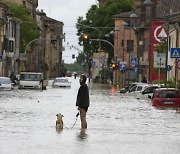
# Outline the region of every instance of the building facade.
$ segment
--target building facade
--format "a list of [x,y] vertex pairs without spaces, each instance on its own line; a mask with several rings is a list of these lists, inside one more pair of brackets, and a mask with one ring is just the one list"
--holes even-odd
[[[135,12],[137,16],[132,20],[132,12],[122,13],[123,14],[114,15],[113,17],[115,21],[115,25],[122,25],[123,22],[133,21],[134,22],[132,31],[134,31],[136,35],[133,42],[138,42],[129,45],[131,46],[135,45],[137,51],[135,56],[138,60],[137,66],[135,63],[134,65],[134,72],[137,75],[136,80],[141,81],[144,75],[147,79],[149,83],[151,83],[157,80],[169,79],[173,79],[177,73],[176,66],[171,64],[176,60],[170,58],[170,50],[172,42],[174,46],[179,47],[179,33],[178,29],[179,19],[179,11],[180,9],[179,0],[171,0],[167,1],[161,0],[152,0],[152,5],[145,5],[143,0],[139,0],[141,1],[136,1],[137,8],[138,8]],[[167,56],[164,62],[164,66],[171,65],[173,69],[169,73],[168,71],[169,76],[167,76],[167,72],[165,67],[164,71],[161,71],[159,76],[158,68],[155,65],[155,60],[157,52],[156,46],[162,43],[163,39],[167,40],[166,46],[168,46],[165,51]],[[117,37],[115,37],[115,48],[122,44],[121,40],[118,41]],[[129,37],[123,28],[122,26],[121,28],[124,33],[124,38]],[[123,48],[118,52],[120,55],[120,57],[123,57]],[[128,59],[124,59],[127,64],[132,59],[130,55]],[[153,38],[160,42],[153,43]],[[128,57],[129,53],[125,52],[125,57]],[[128,48],[124,45],[124,51]],[[177,28],[173,28],[175,24]],[[126,69],[125,74],[126,74],[128,69]],[[120,78],[123,78],[121,73]],[[115,56],[117,50],[115,50]],[[127,75],[124,77],[127,78]],[[156,38],[155,32],[157,36]],[[163,68],[161,63],[161,67]]]
[[46,15],[43,11],[37,12],[37,20],[39,24],[39,26],[41,30],[41,35],[38,47],[38,51],[41,51],[41,53],[37,53],[40,55],[35,57],[40,57],[39,62],[40,60],[40,63],[38,69],[42,70],[43,68],[46,79],[47,78],[51,78],[59,76],[61,76],[62,54],[63,46],[62,48],[62,43],[64,38],[63,29],[63,22],[55,20],[46,16]]

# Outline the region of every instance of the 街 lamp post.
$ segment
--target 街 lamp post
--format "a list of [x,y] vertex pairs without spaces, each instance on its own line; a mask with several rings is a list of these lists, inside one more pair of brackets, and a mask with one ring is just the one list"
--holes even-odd
[[[161,2],[166,6],[167,6],[168,11],[167,18],[166,23],[167,21],[167,35],[166,44],[167,42],[166,47],[166,61],[165,66],[166,64],[165,69],[167,69],[168,61],[168,57],[169,43],[169,29],[170,15],[170,8],[171,4],[170,6],[170,0],[167,2],[169,3],[167,3],[163,1]],[[165,70],[165,76],[166,82],[168,79],[167,70],[166,72]]]
[[[151,26],[152,22],[152,6],[154,3],[150,0],[145,0],[144,3],[144,4],[146,7],[146,13],[149,15],[149,19],[147,16],[146,14],[146,19],[147,17],[149,20],[149,50],[148,54],[149,64],[148,79],[148,83],[150,83],[151,79],[150,76],[151,78],[152,64],[151,58],[152,60],[151,55],[152,57],[151,52],[151,47],[152,49],[151,44],[152,40],[151,39],[152,25]],[[147,12],[148,11],[150,12]]]
[[[24,53],[26,56],[28,59],[27,55],[27,50],[28,48],[31,44],[32,43],[39,40],[41,38],[36,38],[38,39],[34,39],[32,40],[26,45]],[[29,71],[29,67],[28,60],[27,58],[27,62],[26,71]]]
[[[127,22],[124,21],[122,24],[123,28],[123,38],[122,45],[123,47],[122,60],[124,63],[125,57],[124,59],[125,53],[125,27],[128,25]],[[122,88],[126,87],[125,86],[124,83],[125,85],[125,69],[124,71],[122,67]]]

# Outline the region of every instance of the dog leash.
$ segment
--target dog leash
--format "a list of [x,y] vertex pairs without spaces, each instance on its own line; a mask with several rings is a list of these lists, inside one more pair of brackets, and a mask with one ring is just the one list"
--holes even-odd
[[80,113],[78,112],[76,115],[76,119],[72,127],[70,128],[66,127],[67,129],[71,129],[74,128],[75,125],[77,121],[78,117]]

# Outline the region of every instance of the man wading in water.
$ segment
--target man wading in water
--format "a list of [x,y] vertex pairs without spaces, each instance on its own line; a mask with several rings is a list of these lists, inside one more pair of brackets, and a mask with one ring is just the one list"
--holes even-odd
[[79,80],[80,86],[80,87],[78,91],[76,103],[76,107],[77,106],[80,113],[81,124],[81,128],[87,128],[86,115],[87,109],[88,111],[89,103],[89,91],[88,87],[86,83],[86,79],[87,79],[85,75],[81,75]]

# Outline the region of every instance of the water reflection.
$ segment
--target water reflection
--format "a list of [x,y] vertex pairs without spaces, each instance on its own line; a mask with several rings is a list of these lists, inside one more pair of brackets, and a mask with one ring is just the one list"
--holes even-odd
[[56,131],[58,134],[62,133],[63,129],[57,128],[55,126]]
[[[62,88],[54,88],[50,85],[44,92],[36,91],[20,90],[8,92],[0,92],[0,136],[1,140],[0,149],[0,153],[4,153],[11,154],[13,149],[13,154],[26,153],[51,154],[49,153],[57,154],[61,153],[66,154],[74,154],[78,153],[89,154],[93,153],[97,154],[101,153],[106,154],[112,153],[139,154],[157,154],[161,153],[166,154],[175,154],[180,153],[179,144],[180,146],[179,130],[180,126],[180,109],[172,110],[171,109],[161,110],[153,107],[151,103],[142,100],[138,100],[125,95],[120,95],[119,90],[109,85],[100,85],[90,83],[90,97],[91,103],[87,115],[88,129],[80,129],[80,118],[76,119],[77,109],[75,105],[76,96],[79,86],[79,81],[71,78],[72,86],[70,89]],[[56,130],[56,119],[55,115],[60,112],[64,115],[64,128],[60,130]]]
[[80,129],[80,131],[78,135],[77,136],[78,140],[84,141],[82,140],[84,140],[88,137],[87,132],[86,134],[87,129]]

